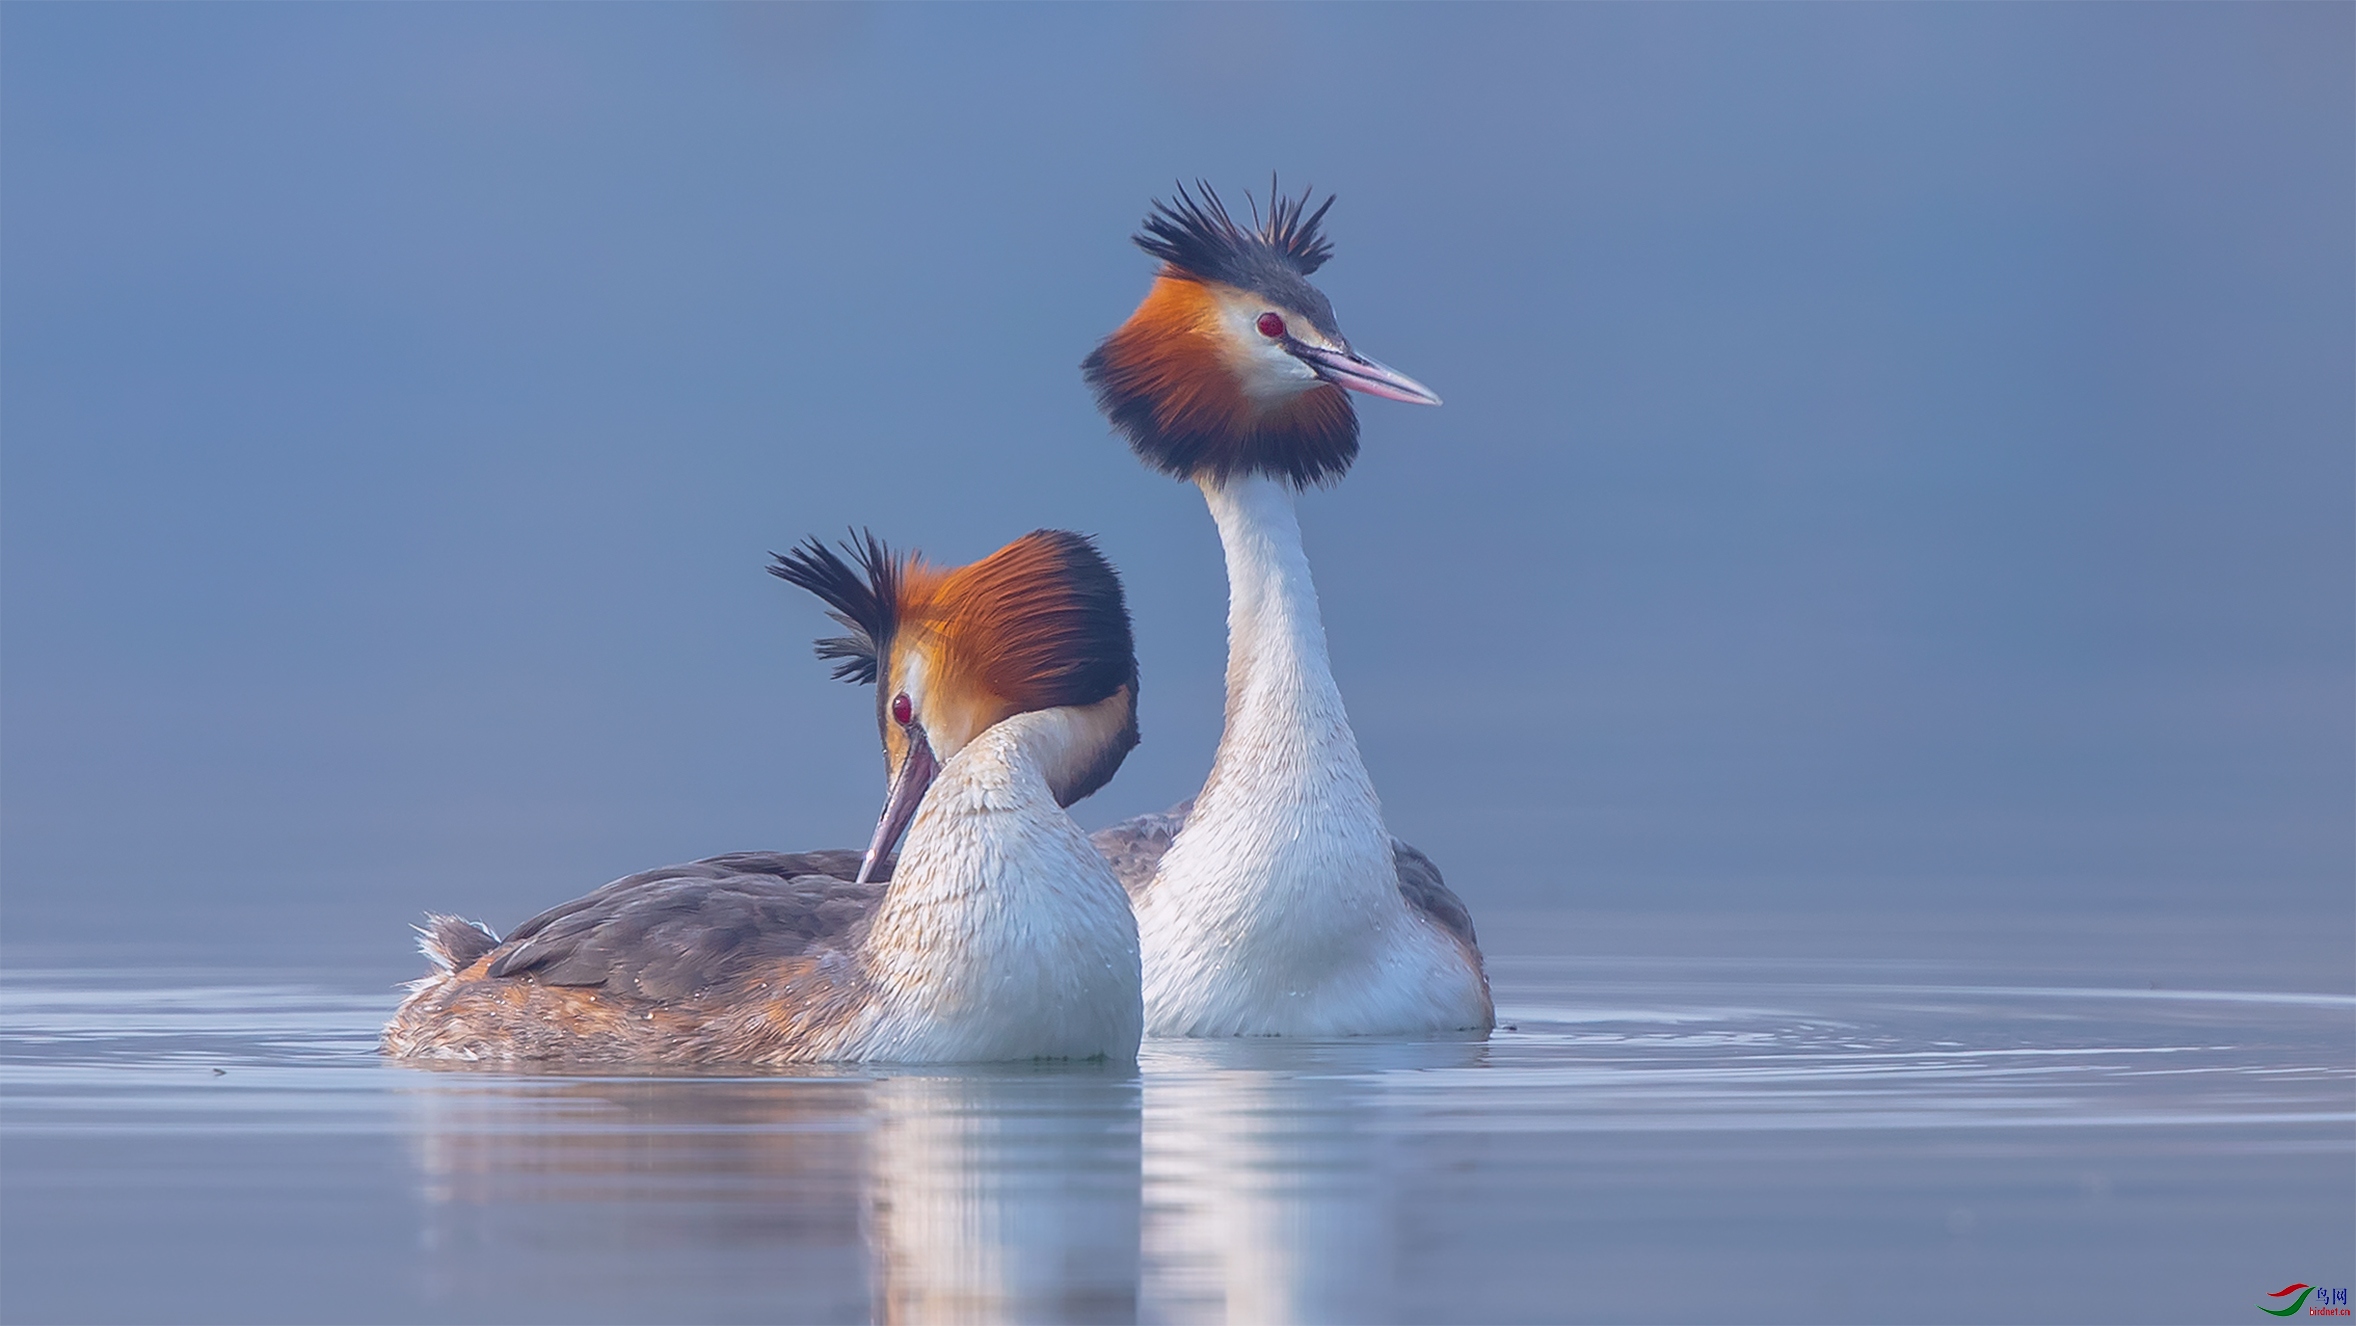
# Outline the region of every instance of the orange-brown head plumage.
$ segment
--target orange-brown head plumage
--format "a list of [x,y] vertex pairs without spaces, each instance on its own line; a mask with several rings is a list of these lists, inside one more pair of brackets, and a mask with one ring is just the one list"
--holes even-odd
[[[1275,384],[1276,390],[1251,390],[1263,376],[1251,358],[1258,332],[1236,330],[1274,308],[1267,298],[1166,265],[1137,311],[1093,352],[1083,366],[1100,407],[1143,460],[1173,477],[1226,479],[1241,474],[1268,474],[1303,486],[1344,475],[1358,453],[1358,419],[1344,390],[1303,373],[1303,382]],[[1311,326],[1304,317],[1287,323],[1306,331]]]
[[1017,712],[1096,703],[1132,681],[1136,672],[1131,629],[1118,576],[1087,539],[1071,532],[1042,530],[1024,536],[978,562],[950,571],[931,590],[931,616],[940,638],[938,666],[961,674]]
[[1320,227],[1333,198],[1310,212],[1307,192],[1297,199],[1274,196],[1267,218],[1249,229],[1236,222],[1206,183],[1198,197],[1181,186],[1175,202],[1156,202],[1135,243],[1164,263],[1150,292],[1131,317],[1089,356],[1082,366],[1100,407],[1144,461],[1176,477],[1221,479],[1258,472],[1302,485],[1327,481],[1345,474],[1358,451],[1358,420],[1345,392],[1298,358],[1278,353],[1287,344],[1347,353],[1329,302],[1306,280],[1332,253]]
[[1137,741],[1135,710],[1137,675],[1131,629],[1119,577],[1087,538],[1066,531],[1039,530],[966,567],[943,568],[893,553],[871,535],[844,547],[849,563],[813,538],[774,563],[770,571],[817,594],[852,634],[819,641],[819,656],[838,660],[837,678],[878,683],[878,713],[889,767],[897,772],[917,734],[944,760],[988,728],[1016,714],[1062,707],[1090,711],[1106,730],[1100,750],[1055,779],[1058,800],[1067,805],[1103,786]]

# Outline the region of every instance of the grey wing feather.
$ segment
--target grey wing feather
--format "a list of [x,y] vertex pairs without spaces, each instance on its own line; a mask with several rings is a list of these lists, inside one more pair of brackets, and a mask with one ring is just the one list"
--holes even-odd
[[490,978],[529,977],[546,985],[603,987],[612,993],[658,1000],[678,1000],[770,970],[783,960],[855,946],[886,887],[882,880],[854,884],[859,853],[829,852],[800,854],[738,853],[632,875],[533,918],[514,930],[485,971]]
[[[1137,816],[1095,832],[1090,838],[1133,900],[1141,896],[1153,880],[1157,866],[1194,807],[1192,798],[1160,813]],[[1477,942],[1468,909],[1446,885],[1436,864],[1419,850],[1394,837],[1392,844],[1400,891],[1405,901],[1438,925],[1477,949]]]
[[1478,945],[1469,911],[1458,897],[1447,887],[1437,866],[1421,851],[1394,837],[1392,843],[1400,890],[1407,902],[1435,923],[1458,937],[1467,945],[1477,950]]

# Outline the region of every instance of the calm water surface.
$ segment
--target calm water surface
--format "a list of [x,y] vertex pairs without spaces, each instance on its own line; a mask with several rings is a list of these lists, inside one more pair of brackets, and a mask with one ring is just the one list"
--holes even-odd
[[2356,1242],[2356,1009],[2342,971],[2303,982],[2215,965],[2196,989],[2144,978],[2157,967],[2062,946],[2041,957],[1500,956],[1494,970],[1505,1029],[1489,1042],[1149,1043],[1138,1071],[1067,1067],[655,1079],[414,1070],[380,1062],[371,1041],[395,994],[353,974],[15,965],[4,980],[5,1112],[0,1115],[0,1314],[12,1321],[648,1320],[1509,1321],[2260,1321],[2258,1298],[2290,1281],[2347,1285]]

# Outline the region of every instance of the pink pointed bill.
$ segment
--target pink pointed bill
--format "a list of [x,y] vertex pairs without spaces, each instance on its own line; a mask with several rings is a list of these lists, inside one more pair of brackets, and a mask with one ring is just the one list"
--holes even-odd
[[869,881],[880,861],[893,850],[916,812],[938,769],[938,765],[921,728],[911,728],[908,752],[892,785],[869,847],[864,855],[856,882],[863,884]]
[[1295,343],[1287,347],[1294,355],[1310,365],[1321,378],[1345,389],[1383,398],[1414,404],[1439,405],[1442,401],[1434,392],[1407,376],[1356,353]]

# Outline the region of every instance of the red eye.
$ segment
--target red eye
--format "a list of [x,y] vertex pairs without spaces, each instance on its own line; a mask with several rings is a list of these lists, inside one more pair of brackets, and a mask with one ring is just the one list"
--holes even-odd
[[903,725],[911,724],[913,720],[913,706],[907,694],[903,692],[896,695],[891,702],[891,714],[894,721]]
[[1256,322],[1257,330],[1264,336],[1271,339],[1282,338],[1286,333],[1286,325],[1282,317],[1272,311],[1260,315]]

